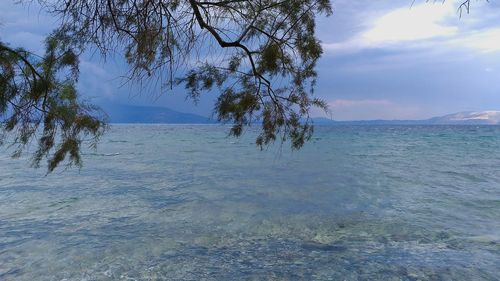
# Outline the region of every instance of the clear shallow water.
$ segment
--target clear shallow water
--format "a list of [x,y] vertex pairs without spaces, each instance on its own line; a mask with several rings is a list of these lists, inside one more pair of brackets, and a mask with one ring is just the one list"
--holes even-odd
[[103,139],[97,151],[86,152],[83,170],[68,169],[44,176],[45,170],[27,169],[27,159],[11,160],[5,148],[0,148],[0,280],[415,280],[500,280],[500,127],[378,126],[367,127],[359,126],[317,127],[314,139],[299,152],[282,151],[276,146],[261,152],[254,145],[251,131],[240,139],[226,138],[227,128],[216,126],[115,125]]

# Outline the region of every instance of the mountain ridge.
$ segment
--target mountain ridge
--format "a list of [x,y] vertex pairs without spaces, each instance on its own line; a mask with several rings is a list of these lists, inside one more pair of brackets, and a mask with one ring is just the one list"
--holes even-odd
[[[208,117],[202,116],[197,114],[180,112],[169,108],[156,106],[141,106],[117,104],[107,104],[100,107],[108,114],[110,123],[155,123],[178,124],[213,124],[218,122]],[[496,125],[500,124],[500,111],[490,110],[485,111],[467,111],[444,115],[421,120],[386,120],[382,119],[372,120],[361,120],[341,121],[323,117],[313,118],[316,125],[412,125]]]
[[181,112],[164,107],[154,106],[139,106],[118,104],[108,105],[100,106],[108,116],[110,123],[157,123],[180,124],[209,124],[216,123],[215,121],[207,117],[195,114]]
[[341,121],[325,118],[318,118],[316,124],[360,125],[500,125],[500,111],[489,110],[487,111],[467,111],[450,114],[419,120],[405,120],[401,119],[387,120],[382,119],[374,120],[361,120]]

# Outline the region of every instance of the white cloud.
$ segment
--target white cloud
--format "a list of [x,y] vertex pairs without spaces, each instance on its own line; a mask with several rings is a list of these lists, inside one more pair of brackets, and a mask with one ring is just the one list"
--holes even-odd
[[381,44],[396,43],[404,41],[411,41],[427,39],[439,37],[454,36],[457,32],[458,28],[451,26],[445,26],[444,21],[447,17],[455,15],[455,9],[452,1],[448,1],[438,4],[426,3],[415,6],[411,8],[400,8],[390,12],[380,17],[373,22],[372,27],[360,36],[361,40],[369,45],[376,45]]
[[[428,48],[433,47],[470,49],[482,52],[493,52],[500,51],[500,26],[474,28],[480,25],[482,19],[480,11],[476,10],[474,14],[465,15],[467,19],[461,20],[457,11],[458,1],[428,2],[411,7],[397,8],[371,20],[366,23],[367,28],[344,42],[322,44],[326,51],[343,52],[355,52],[363,49],[378,48]],[[483,7],[487,10],[492,7]]]
[[475,31],[453,40],[451,42],[456,45],[468,48],[477,50],[483,52],[491,52],[500,51],[500,28],[493,28],[479,31]]
[[452,1],[447,1],[443,3],[436,4],[432,3],[424,3],[411,7],[405,7],[396,9],[370,20],[366,24],[368,28],[350,39],[346,41],[338,43],[324,44],[325,50],[336,50],[355,51],[360,49],[395,45],[406,42],[419,41],[441,37],[447,37],[454,36],[458,31],[458,27],[448,26],[444,23],[447,18],[457,14]]

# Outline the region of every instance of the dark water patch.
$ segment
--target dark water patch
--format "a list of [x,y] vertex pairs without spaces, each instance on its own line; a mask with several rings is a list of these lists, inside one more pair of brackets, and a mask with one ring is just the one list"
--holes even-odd
[[86,156],[90,156],[105,157],[113,157],[121,155],[120,153],[85,153],[82,155]]
[[108,143],[128,143],[128,141],[126,140],[108,140]]
[[47,206],[50,208],[57,208],[57,210],[60,210],[65,207],[68,207],[77,202],[80,199],[77,197],[71,197],[55,202],[51,203]]
[[463,172],[459,172],[450,170],[446,170],[444,171],[440,171],[440,173],[447,175],[449,175],[455,177],[464,178],[462,179],[470,180],[473,182],[487,182],[487,180],[483,177],[478,176],[474,174]]
[[337,245],[325,244],[313,242],[309,242],[302,244],[302,246],[305,250],[312,251],[319,251],[338,252],[343,252],[347,250],[347,247],[342,245]]

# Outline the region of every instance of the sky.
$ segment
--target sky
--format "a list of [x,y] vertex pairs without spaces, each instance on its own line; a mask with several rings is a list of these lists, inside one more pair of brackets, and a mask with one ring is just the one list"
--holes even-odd
[[[464,111],[500,110],[500,1],[472,0],[470,14],[458,14],[459,1],[389,0],[332,0],[333,16],[318,18],[317,34],[323,45],[324,53],[318,64],[318,82],[315,94],[328,102],[331,110],[331,117],[336,120],[401,119],[422,119]],[[161,106],[184,112],[194,113],[207,116],[211,115],[216,93],[205,93],[196,105],[185,98],[185,92],[181,87],[162,93],[150,88],[140,89],[123,81],[120,77],[126,73],[126,67],[121,58],[108,58],[105,62],[97,55],[87,55],[81,61],[81,76],[78,89],[91,101],[101,104],[127,104]],[[45,14],[35,5],[16,5],[14,0],[0,0],[0,40],[37,52],[43,53],[42,40],[57,24],[57,19]],[[315,110],[312,115],[324,116],[323,112]]]

